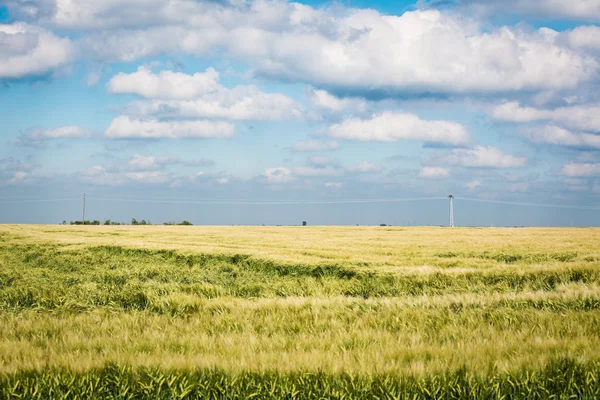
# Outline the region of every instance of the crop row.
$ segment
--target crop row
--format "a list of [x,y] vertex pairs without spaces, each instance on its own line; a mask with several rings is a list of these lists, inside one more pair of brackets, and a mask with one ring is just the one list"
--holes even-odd
[[255,399],[403,399],[426,398],[451,399],[479,398],[494,399],[597,399],[600,395],[600,364],[582,364],[565,358],[554,361],[542,370],[499,375],[492,377],[482,378],[460,371],[454,373],[432,376],[418,376],[398,378],[387,375],[356,376],[347,374],[335,374],[299,372],[287,374],[275,372],[231,374],[221,370],[166,371],[161,369],[143,368],[134,369],[130,367],[110,364],[102,368],[83,372],[74,372],[67,370],[44,369],[40,371],[23,371],[13,374],[0,376],[0,398],[55,399],[93,398],[114,399]]

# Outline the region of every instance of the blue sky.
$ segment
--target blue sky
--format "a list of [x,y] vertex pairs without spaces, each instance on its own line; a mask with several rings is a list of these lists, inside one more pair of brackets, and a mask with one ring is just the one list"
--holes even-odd
[[578,0],[563,3],[549,0],[358,1],[208,0],[151,0],[77,1],[7,0],[0,10],[0,201],[0,223],[53,223],[80,219],[83,192],[87,193],[88,219],[128,221],[133,217],[158,223],[186,219],[198,224],[338,224],[444,225],[447,221],[447,194],[455,194],[456,224],[485,226],[556,225],[600,225],[600,1]]

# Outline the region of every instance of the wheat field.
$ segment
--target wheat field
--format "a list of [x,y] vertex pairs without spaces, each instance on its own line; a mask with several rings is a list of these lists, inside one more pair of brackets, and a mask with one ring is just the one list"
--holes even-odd
[[43,398],[576,398],[600,398],[600,229],[503,229],[391,227],[184,227],[162,226],[52,226],[0,225],[0,397]]

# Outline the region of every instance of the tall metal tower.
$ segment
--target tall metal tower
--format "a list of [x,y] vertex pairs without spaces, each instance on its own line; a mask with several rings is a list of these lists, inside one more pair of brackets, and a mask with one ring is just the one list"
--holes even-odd
[[450,195],[448,196],[449,200],[449,227],[453,228],[454,226],[453,204],[453,195]]

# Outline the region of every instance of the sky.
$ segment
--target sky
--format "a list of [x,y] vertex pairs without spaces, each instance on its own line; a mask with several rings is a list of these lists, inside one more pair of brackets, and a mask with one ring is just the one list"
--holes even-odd
[[0,223],[56,223],[82,220],[83,193],[86,197],[86,219],[128,222],[133,218],[159,223],[186,220],[199,225],[332,225],[447,225],[449,194],[453,194],[456,226],[600,226],[600,0],[424,0],[412,1],[360,0],[295,2],[276,0],[0,0]]

